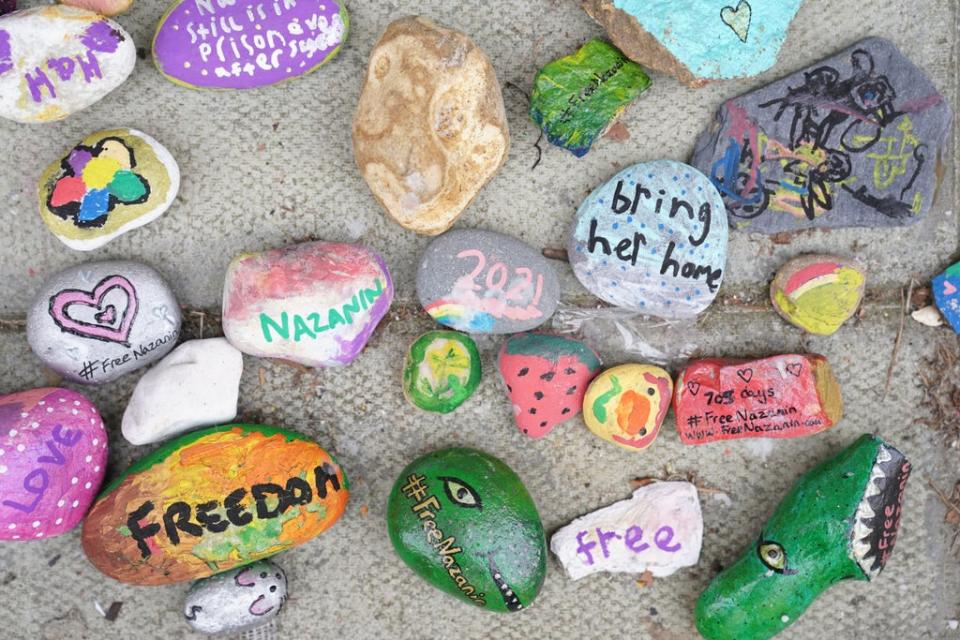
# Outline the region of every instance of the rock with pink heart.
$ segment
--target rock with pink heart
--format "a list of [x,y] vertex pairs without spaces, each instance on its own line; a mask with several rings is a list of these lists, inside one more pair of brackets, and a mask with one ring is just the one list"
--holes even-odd
[[308,242],[257,253],[243,254],[234,259],[227,271],[223,296],[223,329],[225,336],[234,347],[249,355],[287,360],[311,367],[329,367],[349,364],[360,354],[378,324],[388,311],[394,294],[391,276],[383,259],[372,250],[360,245],[326,242]]
[[39,388],[0,397],[0,540],[33,540],[57,536],[69,531],[79,523],[96,496],[105,473],[108,440],[101,416],[94,405],[81,394],[62,388]]
[[545,437],[553,428],[580,414],[585,393],[591,381],[600,371],[601,361],[595,352],[583,343],[572,338],[538,333],[513,335],[505,341],[498,355],[498,367],[511,401],[517,426],[523,434],[533,438]]
[[45,365],[70,381],[86,384],[103,384],[159,360],[176,345],[181,326],[181,311],[173,293],[159,272],[145,264],[129,261],[86,262],[66,269],[48,279],[37,292],[27,316],[27,339],[33,351]]
[[266,625],[277,616],[288,598],[287,581],[284,571],[271,561],[264,560],[204,579],[196,581],[191,587],[185,601],[183,613],[189,625],[196,631],[206,634],[239,634]]

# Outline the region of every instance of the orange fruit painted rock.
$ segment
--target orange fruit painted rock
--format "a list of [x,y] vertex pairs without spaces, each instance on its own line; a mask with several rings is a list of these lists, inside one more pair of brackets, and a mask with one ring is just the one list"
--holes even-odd
[[160,585],[202,578],[267,557],[306,542],[332,526],[344,512],[349,494],[347,479],[334,458],[313,441],[300,434],[268,426],[233,424],[196,431],[174,440],[139,461],[106,487],[89,513],[82,530],[82,544],[87,557],[101,572],[122,582],[141,585]]

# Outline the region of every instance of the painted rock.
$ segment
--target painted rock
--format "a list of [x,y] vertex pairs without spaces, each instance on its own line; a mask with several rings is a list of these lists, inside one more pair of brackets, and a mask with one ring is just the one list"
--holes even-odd
[[274,555],[312,539],[332,526],[344,512],[349,494],[346,477],[334,459],[315,442],[298,433],[261,425],[230,424],[189,433],[169,442],[137,462],[105,488],[83,523],[82,545],[90,562],[105,574],[122,582],[140,585],[161,585],[206,577]]
[[97,409],[87,398],[73,391],[57,388],[40,388],[0,397],[0,540],[27,540],[57,536],[71,530],[80,522],[99,490],[106,468],[108,437]]
[[661,160],[630,166],[594,190],[579,208],[570,233],[568,252],[575,275],[590,292],[610,304],[668,319],[689,318],[703,311],[714,299],[722,281],[727,251],[727,218],[722,199],[709,180],[693,167],[673,161]]
[[686,85],[697,87],[712,81],[754,76],[773,66],[802,0],[782,0],[775,2],[752,0],[730,0],[730,5],[704,0],[672,0],[653,3],[636,0],[584,0],[582,6],[589,15],[606,29],[611,39],[626,55],[653,70],[675,76]]
[[515,612],[530,606],[541,588],[546,572],[546,546],[543,529],[535,504],[518,476],[500,460],[476,450],[452,447],[420,457],[404,469],[390,493],[388,504],[388,532],[396,552],[411,569],[431,585],[467,603],[496,612]]
[[233,260],[227,271],[223,299],[223,328],[226,338],[239,350],[250,355],[288,360],[312,367],[329,367],[349,364],[359,355],[378,324],[388,311],[394,295],[392,279],[383,259],[373,251],[363,246],[328,242],[308,242],[259,253],[243,254]]
[[240,380],[243,368],[243,355],[223,338],[185,341],[140,378],[125,410],[122,422],[122,433],[131,444],[140,445],[157,442],[198,427],[227,423],[236,417]]
[[699,561],[703,532],[703,520],[696,486],[687,482],[657,482],[637,489],[631,499],[623,500],[578,518],[555,533],[551,538],[550,547],[571,579],[576,580],[595,573],[604,572],[642,573],[649,570],[654,577],[666,577],[685,567],[696,565]]
[[412,344],[407,356],[403,373],[403,385],[404,395],[411,404],[426,411],[448,413],[456,409],[474,393],[481,379],[481,358],[475,342],[467,335],[453,331],[432,331],[422,335]]
[[641,67],[627,58],[617,49],[605,41],[594,39],[589,41],[574,54],[555,60],[544,67],[537,75],[534,82],[529,114],[532,120],[541,127],[551,143],[570,150],[578,158],[587,153],[594,141],[612,125],[632,101],[650,86],[650,80]]
[[115,16],[127,12],[133,4],[133,0],[57,0],[62,4],[87,10],[105,16]]
[[97,102],[123,83],[133,70],[136,59],[135,45],[127,32],[117,23],[95,13],[61,5],[35,7],[4,15],[0,20],[0,116],[22,123],[46,122],[60,120]]
[[0,0],[0,16],[10,13],[16,10],[17,6],[17,0]]
[[141,263],[126,261],[85,262],[55,274],[42,285],[28,313],[26,332],[30,346],[43,363],[70,381],[88,384],[103,384],[158,360],[175,347],[181,326],[181,311],[173,293],[157,271]]
[[487,56],[467,35],[420,17],[406,17],[391,23],[374,47],[353,125],[353,144],[356,163],[376,199],[399,225],[421,234],[436,235],[448,229],[507,160],[509,132],[499,81]]
[[583,400],[584,422],[594,434],[607,441],[629,450],[636,451],[649,447],[658,436],[672,398],[673,382],[668,372],[659,367],[642,364],[625,364],[605,370],[589,386]]
[[698,140],[692,163],[708,175],[721,192],[733,225],[753,232],[772,233],[817,227],[900,226],[916,223],[930,208],[939,182],[937,176],[952,117],[950,107],[925,75],[886,40],[871,37],[836,55],[755,91],[727,101],[718,110],[715,123]]
[[433,319],[445,326],[472,333],[515,333],[532,329],[546,322],[556,310],[560,294],[559,281],[551,264],[529,245],[515,238],[495,232],[471,229],[460,229],[451,231],[432,241],[424,253],[418,269],[416,284],[420,302]]
[[677,378],[673,407],[679,435],[684,444],[696,444],[752,437],[789,438],[812,435],[829,429],[842,418],[843,406],[840,388],[826,359],[818,355],[786,354],[753,361],[710,359],[696,361],[686,367]]
[[911,466],[902,453],[875,436],[865,434],[845,450],[801,476],[762,529],[762,535],[744,551],[743,555],[715,578],[701,595],[696,606],[696,623],[699,631],[706,640],[768,640],[793,623],[824,590],[843,579],[872,580],[882,571],[893,551],[902,514],[902,502]]
[[94,250],[124,233],[153,221],[167,211],[176,197],[180,186],[179,168],[169,151],[148,135],[132,129],[117,129],[93,133],[48,167],[40,179],[39,190],[40,215],[46,225],[68,247],[78,250]]
[[267,560],[263,560],[201,580],[193,584],[188,592],[184,606],[184,616],[190,626],[196,631],[207,634],[237,634],[252,630],[267,624],[278,616],[288,597],[287,577],[281,567]]
[[960,294],[960,262],[953,265],[934,279],[932,285],[936,306],[955,332],[960,333]]
[[506,386],[517,425],[522,433],[532,438],[540,438],[547,435],[554,428],[579,414],[588,385],[600,370],[601,362],[596,353],[582,342],[565,337],[535,333],[510,336],[501,347],[498,357],[498,369]]
[[809,255],[792,259],[783,265],[772,282],[770,290],[771,300],[776,311],[788,322],[810,333],[820,335],[830,335],[837,331],[843,323],[855,314],[864,295],[865,270],[854,261],[832,255]]
[[219,89],[247,89],[271,85],[311,73],[336,56],[347,38],[349,20],[346,7],[341,0],[312,0],[265,3],[237,2],[230,0],[181,0],[170,7],[159,23],[153,41],[153,58],[158,69],[168,80],[185,87]]

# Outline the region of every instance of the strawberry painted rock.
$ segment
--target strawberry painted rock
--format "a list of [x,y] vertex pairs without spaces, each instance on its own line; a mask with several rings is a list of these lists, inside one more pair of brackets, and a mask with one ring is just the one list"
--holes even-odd
[[548,434],[552,429],[579,414],[588,385],[601,368],[601,362],[596,353],[580,341],[558,336],[532,333],[511,336],[503,345],[498,355],[498,367],[511,400],[518,428],[531,438],[540,438]]

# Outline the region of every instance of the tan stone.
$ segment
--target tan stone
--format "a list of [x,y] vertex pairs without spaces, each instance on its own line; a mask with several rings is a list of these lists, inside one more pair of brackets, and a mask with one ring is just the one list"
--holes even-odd
[[105,16],[115,16],[129,11],[133,3],[133,0],[59,0],[61,4],[80,8],[90,10]]
[[356,162],[371,191],[392,218],[406,229],[433,236],[447,230],[506,161],[509,145],[509,131],[499,83],[488,57],[468,36],[421,17],[406,17],[390,24],[373,49],[353,125],[353,143]]

